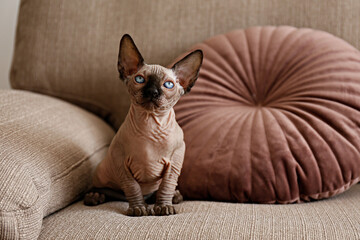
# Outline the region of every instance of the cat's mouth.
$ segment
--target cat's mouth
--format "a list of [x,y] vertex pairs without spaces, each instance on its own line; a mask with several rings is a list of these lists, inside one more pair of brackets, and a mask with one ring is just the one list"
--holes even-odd
[[160,102],[159,104],[158,100],[154,99],[149,99],[151,100],[146,100],[140,103],[140,104],[144,109],[151,110],[156,109],[161,107]]

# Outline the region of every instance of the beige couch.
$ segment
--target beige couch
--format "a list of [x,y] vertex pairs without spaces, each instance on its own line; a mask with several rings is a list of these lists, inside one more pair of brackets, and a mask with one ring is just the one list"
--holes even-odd
[[11,74],[11,86],[17,90],[0,90],[0,239],[236,239],[360,239],[360,184],[356,185],[341,195],[325,200],[308,203],[285,205],[269,205],[211,202],[207,201],[186,201],[175,207],[179,213],[175,216],[134,218],[125,216],[127,202],[111,202],[94,207],[83,206],[81,198],[90,185],[92,171],[105,154],[116,129],[126,114],[128,103],[128,97],[118,77],[116,66],[119,39],[125,33],[131,33],[147,62],[166,65],[192,45],[213,35],[223,33],[234,29],[257,25],[291,25],[299,27],[310,27],[327,31],[346,40],[359,49],[360,45],[360,2],[331,0],[311,1],[276,0],[272,1],[253,0],[239,1],[234,0],[218,1],[186,0],[182,1],[80,0],[49,1],[45,0],[23,0],[20,7],[15,50]]

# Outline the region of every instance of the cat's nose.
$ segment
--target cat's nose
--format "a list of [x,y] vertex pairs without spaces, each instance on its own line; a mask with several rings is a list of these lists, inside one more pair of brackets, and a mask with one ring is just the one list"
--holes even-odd
[[158,89],[156,88],[150,88],[146,90],[146,95],[151,98],[154,99],[158,98],[160,95],[160,93]]

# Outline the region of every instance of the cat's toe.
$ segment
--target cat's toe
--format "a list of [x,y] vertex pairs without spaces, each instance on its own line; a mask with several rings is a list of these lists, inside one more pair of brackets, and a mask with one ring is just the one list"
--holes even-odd
[[90,192],[86,194],[84,198],[84,204],[88,206],[95,206],[101,204],[105,202],[105,195],[101,193],[95,192]]
[[145,206],[136,206],[130,207],[129,205],[129,207],[126,214],[128,216],[148,216],[150,212],[149,212],[147,207]]
[[154,208],[155,215],[160,216],[164,216],[177,214],[176,213],[174,206],[170,205],[155,205]]
[[179,190],[176,190],[174,195],[172,201],[173,204],[177,204],[183,201],[183,197]]

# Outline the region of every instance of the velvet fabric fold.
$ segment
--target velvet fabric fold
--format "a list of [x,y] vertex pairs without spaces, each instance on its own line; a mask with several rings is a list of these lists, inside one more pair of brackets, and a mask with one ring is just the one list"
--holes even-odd
[[346,42],[326,32],[284,26],[278,27],[254,27],[216,36],[193,47],[204,51],[204,59],[199,78],[191,93],[183,97],[175,107],[177,119],[183,129],[187,148],[182,172],[179,182],[180,191],[189,199],[208,199],[233,202],[290,203],[330,197],[343,191],[359,181],[360,173],[360,52]]

